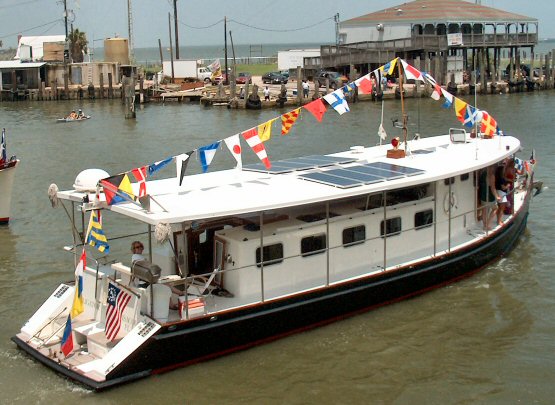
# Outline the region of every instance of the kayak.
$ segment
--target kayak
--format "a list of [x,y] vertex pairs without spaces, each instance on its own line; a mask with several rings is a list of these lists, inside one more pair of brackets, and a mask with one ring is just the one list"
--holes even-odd
[[91,116],[86,115],[79,118],[68,118],[70,117],[59,118],[58,117],[57,122],[68,122],[83,121],[91,118]]

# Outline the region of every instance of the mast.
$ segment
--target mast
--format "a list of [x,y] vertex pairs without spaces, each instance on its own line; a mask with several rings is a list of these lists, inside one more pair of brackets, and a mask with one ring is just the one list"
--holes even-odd
[[403,124],[403,138],[405,155],[407,151],[407,135],[408,131],[407,126],[407,116],[405,112],[404,104],[403,77],[403,70],[401,66],[402,65],[398,59],[397,63],[399,78],[399,84],[401,103],[402,114]]

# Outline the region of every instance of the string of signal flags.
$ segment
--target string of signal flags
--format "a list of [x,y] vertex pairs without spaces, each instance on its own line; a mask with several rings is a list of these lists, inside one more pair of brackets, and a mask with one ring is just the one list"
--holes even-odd
[[[271,138],[274,124],[278,119],[281,123],[281,136],[287,136],[305,109],[320,123],[330,105],[340,116],[350,111],[346,95],[351,94],[357,89],[362,94],[371,94],[376,85],[380,83],[382,77],[391,75],[400,62],[406,79],[429,83],[432,87],[431,98],[437,101],[444,99],[443,108],[453,108],[457,119],[466,127],[479,126],[481,133],[487,136],[503,135],[496,121],[487,111],[481,110],[456,97],[441,87],[429,73],[419,70],[400,58],[396,58],[371,72],[311,102],[244,131],[190,151],[166,158],[156,162],[105,178],[99,181],[97,189],[102,186],[108,205],[124,202],[131,202],[140,205],[142,197],[147,195],[146,179],[175,161],[177,185],[182,185],[191,156],[196,154],[203,172],[207,172],[216,153],[224,143],[236,162],[236,167],[240,169],[242,165],[242,157],[241,137],[247,143],[267,169],[272,166],[264,143]],[[139,194],[135,196],[131,184],[132,177],[139,185]],[[379,131],[381,138],[385,137],[385,131]]]

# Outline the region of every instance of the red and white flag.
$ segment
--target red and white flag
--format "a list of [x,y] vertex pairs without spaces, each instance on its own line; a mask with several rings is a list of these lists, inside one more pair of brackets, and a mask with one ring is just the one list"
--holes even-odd
[[142,197],[146,195],[146,178],[147,166],[142,166],[144,167],[132,169],[132,173],[133,175],[139,184],[139,197]]
[[225,143],[228,148],[230,152],[237,162],[236,168],[241,169],[242,167],[242,162],[241,149],[239,133],[224,139]]
[[429,83],[432,85],[433,89],[431,96],[431,98],[437,101],[439,100],[442,94],[441,88],[437,83],[433,77],[428,74],[424,74]]
[[242,135],[248,144],[253,150],[257,155],[258,157],[263,163],[268,170],[272,166],[269,160],[264,146],[262,141],[258,135],[257,128],[252,128],[243,132]]
[[422,74],[420,71],[402,59],[401,58],[401,63],[403,67],[406,79],[409,80],[413,79],[414,80],[424,81]]

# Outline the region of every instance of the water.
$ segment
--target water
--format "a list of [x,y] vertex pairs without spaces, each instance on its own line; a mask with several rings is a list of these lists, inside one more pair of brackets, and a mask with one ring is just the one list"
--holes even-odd
[[[320,43],[268,44],[253,44],[249,45],[243,44],[234,45],[234,49],[232,47],[231,42],[228,42],[228,63],[231,63],[234,50],[236,58],[261,57],[277,57],[278,51],[294,49],[320,49]],[[223,65],[223,59],[225,54],[223,40],[221,45],[189,46],[180,46],[180,59],[199,59],[204,60],[207,64],[216,59],[221,59]],[[134,49],[134,55],[135,59],[138,63],[146,65],[155,64],[160,64],[160,51],[158,47],[149,47],[147,48],[138,48]],[[93,50],[93,60],[103,60],[104,56],[104,48],[97,48]],[[164,60],[170,60],[170,53],[168,45],[162,47],[162,51]],[[175,58],[175,48],[173,57]]]
[[[113,174],[196,148],[231,135],[280,114],[277,110],[243,111],[201,107],[193,104],[151,104],[137,110],[137,120],[125,120],[122,106],[119,101],[98,100],[81,102],[0,103],[0,124],[8,129],[9,151],[23,159],[16,177],[12,212],[13,222],[0,229],[0,314],[2,322],[0,333],[0,403],[112,404],[125,403],[353,403],[390,404],[462,404],[553,403],[555,367],[555,277],[553,273],[555,228],[553,200],[548,191],[533,200],[527,229],[513,253],[469,279],[422,296],[239,353],[153,377],[99,394],[84,390],[21,353],[9,339],[58,284],[72,278],[73,257],[60,248],[72,241],[63,208],[51,209],[46,188],[55,181],[62,189],[70,188],[79,170],[98,166]],[[306,112],[285,138],[275,126],[273,138],[266,145],[271,159],[331,152],[351,146],[375,144],[381,105],[372,103],[352,104],[351,113],[341,116],[329,109],[321,125]],[[551,115],[555,107],[554,92],[481,97],[478,106],[491,112],[505,132],[521,138],[526,158],[535,147],[538,157],[537,177],[549,187],[555,177],[554,150]],[[453,111],[440,108],[440,102],[408,100],[410,132],[437,133],[459,126]],[[94,117],[87,122],[58,124],[55,119],[78,107]],[[385,126],[390,137],[396,134],[389,117],[400,115],[400,104],[392,101],[386,103]],[[118,215],[106,214],[104,227],[109,238],[120,234]],[[223,149],[214,158],[214,168],[232,166],[232,157]],[[113,242],[114,256],[128,255],[128,241]],[[243,154],[247,162],[256,162],[256,156],[248,149]],[[200,165],[193,160],[188,167],[198,173]],[[162,173],[174,175],[172,167]]]

